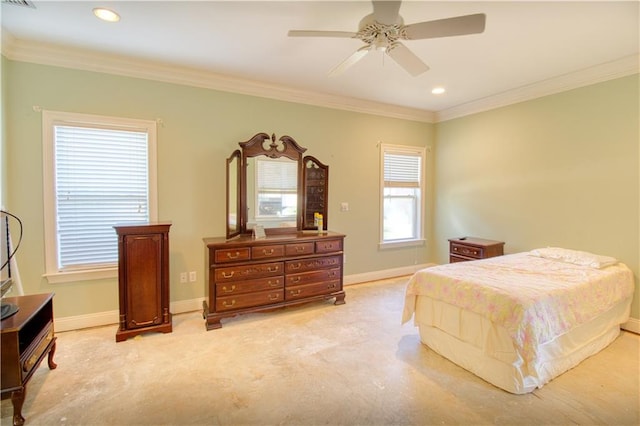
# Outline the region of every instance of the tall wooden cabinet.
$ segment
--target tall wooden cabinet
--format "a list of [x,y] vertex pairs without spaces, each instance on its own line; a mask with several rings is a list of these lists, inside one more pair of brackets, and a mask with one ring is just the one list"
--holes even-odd
[[221,328],[221,318],[234,316],[239,314],[272,309],[307,302],[335,298],[334,304],[344,304],[345,294],[343,287],[343,251],[344,235],[332,232],[299,232],[291,234],[270,235],[263,239],[255,239],[250,236],[241,236],[231,240],[220,238],[204,238],[208,267],[208,299],[203,304],[207,330]]
[[119,326],[116,336],[116,343],[144,332],[153,331],[167,333],[172,331],[172,320],[169,306],[170,302],[169,289],[169,230],[171,223],[159,223],[131,224],[114,226],[118,236],[119,262]]

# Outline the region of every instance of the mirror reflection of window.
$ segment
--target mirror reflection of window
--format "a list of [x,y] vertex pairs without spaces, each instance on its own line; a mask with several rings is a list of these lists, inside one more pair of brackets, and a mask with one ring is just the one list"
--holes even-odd
[[257,157],[255,165],[256,169],[255,196],[256,218],[265,219],[269,219],[273,218],[295,220],[297,211],[297,163],[285,158],[273,159],[265,157]]

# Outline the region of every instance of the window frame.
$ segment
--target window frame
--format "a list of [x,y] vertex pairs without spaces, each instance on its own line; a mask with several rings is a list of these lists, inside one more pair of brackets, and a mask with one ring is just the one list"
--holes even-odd
[[[379,248],[384,249],[415,246],[425,245],[425,230],[426,170],[426,155],[427,149],[424,147],[380,143],[380,167],[379,172],[380,178],[379,227]],[[420,157],[420,176],[418,188],[419,192],[417,203],[418,210],[416,220],[417,229],[415,238],[411,238],[391,240],[384,240],[384,219],[385,187],[385,153],[416,156]]]
[[157,187],[157,121],[78,113],[42,110],[43,175],[44,233],[45,257],[45,271],[43,275],[51,284],[68,282],[114,278],[118,277],[118,265],[117,261],[112,264],[95,267],[77,268],[61,271],[58,267],[58,252],[56,194],[55,134],[54,127],[59,125],[133,131],[142,131],[147,133],[148,200],[149,222],[157,221],[158,204]]

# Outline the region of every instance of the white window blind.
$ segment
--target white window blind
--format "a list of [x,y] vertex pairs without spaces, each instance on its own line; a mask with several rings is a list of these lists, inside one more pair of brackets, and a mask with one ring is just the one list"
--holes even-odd
[[55,140],[56,200],[59,269],[73,268],[111,264],[118,262],[117,237],[112,226],[118,222],[149,221],[148,195],[147,132],[58,125],[54,127]]
[[157,221],[156,166],[156,123],[152,121],[51,111],[43,111],[43,170],[44,184],[46,277],[50,283],[117,277],[118,246],[117,235],[113,226],[119,223]]
[[411,153],[397,154],[386,152],[384,154],[384,180],[385,186],[419,187],[421,179],[421,157],[419,153]]

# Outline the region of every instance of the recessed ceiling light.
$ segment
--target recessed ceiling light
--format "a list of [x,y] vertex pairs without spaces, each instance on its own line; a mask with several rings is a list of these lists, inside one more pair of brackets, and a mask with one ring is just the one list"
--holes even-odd
[[109,22],[116,22],[120,20],[120,16],[115,12],[111,10],[104,8],[94,8],[93,11],[94,15],[100,19]]
[[445,93],[445,91],[446,91],[444,87],[436,87],[432,89],[431,93],[435,95],[439,95]]

